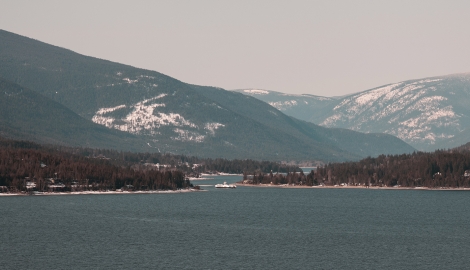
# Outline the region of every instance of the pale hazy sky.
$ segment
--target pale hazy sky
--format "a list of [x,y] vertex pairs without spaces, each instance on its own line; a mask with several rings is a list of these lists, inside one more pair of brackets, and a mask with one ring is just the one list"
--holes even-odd
[[365,1],[361,0],[341,1],[273,1],[225,1],[221,0],[165,1],[103,1],[95,0],[59,1],[43,0],[39,1],[1,0],[0,28],[87,55],[157,71],[189,83],[222,87],[226,89],[255,88],[298,94],[302,93],[326,96],[344,95],[403,80],[457,73],[470,72],[470,1],[397,0],[383,1]]

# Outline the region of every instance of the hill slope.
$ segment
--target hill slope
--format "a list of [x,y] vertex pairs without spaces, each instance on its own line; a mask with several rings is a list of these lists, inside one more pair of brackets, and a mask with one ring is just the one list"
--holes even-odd
[[0,136],[4,136],[24,140],[34,140],[41,143],[62,145],[79,146],[84,146],[96,148],[114,148],[123,142],[121,149],[137,151],[144,149],[144,143],[135,136],[131,134],[109,129],[97,124],[95,124],[81,117],[62,105],[43,96],[36,92],[0,78]]
[[[190,85],[157,72],[140,69],[129,66],[80,55],[76,53],[4,31],[0,31],[0,75],[18,84],[32,89],[53,100],[62,104],[84,118],[109,128],[126,132],[146,142],[149,151],[170,152],[205,157],[248,158],[272,160],[312,160],[335,161],[350,160],[376,154],[378,148],[390,154],[414,151],[410,146],[389,136],[383,136],[368,143],[368,147],[361,147],[360,143],[348,137],[345,141],[341,135],[333,136],[338,130],[331,130],[295,120],[259,100],[218,88]],[[355,132],[352,137],[360,141],[368,141],[370,136]]]
[[[265,102],[286,114],[301,120],[316,123],[316,119],[322,117],[318,114],[326,113],[325,117],[329,114],[327,108],[339,98],[335,97],[326,97],[304,94],[301,95],[289,94],[268,90],[252,89],[233,90],[233,91],[254,97]],[[313,115],[312,112],[316,112]]]
[[[452,75],[406,81],[387,85],[340,98],[326,98],[316,97],[317,100],[321,100],[321,106],[312,103],[312,99],[308,96],[288,95],[267,91],[270,94],[254,95],[248,90],[243,92],[271,104],[289,115],[295,115],[302,119],[327,127],[337,127],[350,129],[362,132],[376,132],[394,135],[421,150],[431,151],[438,148],[451,148],[470,141],[470,112],[467,108],[470,104],[470,74],[457,74]],[[277,104],[294,104],[314,104],[308,107],[298,105],[286,107]]]

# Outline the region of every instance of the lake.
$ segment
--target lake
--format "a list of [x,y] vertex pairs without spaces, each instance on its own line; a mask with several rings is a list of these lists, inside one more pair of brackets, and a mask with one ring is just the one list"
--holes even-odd
[[208,180],[192,181],[208,191],[172,194],[81,195],[0,197],[0,243],[1,269],[269,269],[468,269],[470,244],[470,192],[464,191],[342,189],[292,189],[249,187],[238,187],[234,189],[215,189],[213,185],[226,181],[230,183],[240,180],[242,176],[218,176]]

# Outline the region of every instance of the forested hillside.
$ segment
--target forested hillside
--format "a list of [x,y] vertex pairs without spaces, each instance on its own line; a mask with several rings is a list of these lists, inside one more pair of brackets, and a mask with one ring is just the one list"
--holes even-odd
[[390,156],[382,155],[376,158],[367,158],[357,162],[352,162],[331,164],[318,168],[315,172],[315,178],[318,183],[324,183],[330,185],[339,185],[343,183],[350,185],[391,186],[416,187],[450,187],[455,188],[460,187],[470,187],[470,151],[466,150],[461,151],[457,150],[447,151],[440,150],[433,153],[427,153],[419,152],[411,154],[396,155]]
[[470,73],[462,73],[404,81],[390,84],[342,97],[322,97],[306,95],[293,95],[264,90],[238,90],[246,95],[250,95],[266,102],[285,113],[303,120],[327,127],[344,128],[367,133],[384,133],[393,135],[405,141],[417,149],[424,151],[432,151],[444,148],[452,148],[470,141],[470,114],[468,109],[470,102]]
[[[382,153],[395,154],[414,151],[412,147],[392,136],[380,136],[364,134],[359,132],[348,132],[349,136],[342,136],[345,132],[339,129],[328,129],[291,118],[269,105],[254,98],[213,87],[191,85],[157,72],[81,55],[68,50],[0,30],[0,76],[18,85],[32,90],[64,106],[85,119],[115,131],[115,133],[105,134],[98,129],[88,132],[71,131],[69,125],[75,125],[72,115],[68,118],[69,126],[54,122],[51,117],[40,118],[51,122],[37,125],[36,133],[47,134],[47,128],[40,131],[40,127],[53,126],[56,131],[55,143],[65,142],[73,146],[73,139],[81,146],[145,152],[159,152],[212,158],[268,160],[273,161],[318,161],[333,162],[359,159],[368,156],[375,156]],[[14,138],[20,134],[22,138],[38,140],[47,137],[28,132],[28,122],[19,118],[18,123],[25,123],[15,126],[9,123],[2,128],[3,135]],[[27,119],[37,111],[48,111],[38,106],[34,109],[17,115]],[[103,145],[87,144],[93,139],[105,139]],[[29,105],[20,103],[16,107],[25,108]]]
[[91,159],[65,153],[44,151],[43,150],[10,148],[1,148],[0,149],[0,185],[3,191],[15,192],[28,190],[28,184],[36,191],[52,191],[56,190],[65,191],[98,190],[114,190],[129,186],[138,190],[171,190],[190,187],[190,183],[181,171],[160,171],[152,169],[138,170],[128,167],[121,167],[112,165],[108,161],[100,159]]
[[463,146],[447,151],[440,150],[433,153],[416,152],[412,154],[394,155],[382,155],[376,158],[367,158],[357,162],[334,163],[319,167],[308,174],[300,173],[291,173],[287,175],[259,173],[250,178],[246,176],[244,183],[252,184],[291,185],[311,186],[374,187],[399,187],[416,188],[420,187],[433,188],[470,188],[470,143]]
[[148,190],[185,188],[192,185],[185,179],[189,176],[197,177],[202,173],[245,173],[249,174],[274,171],[279,172],[288,172],[301,171],[298,167],[274,162],[247,160],[205,159],[185,156],[155,153],[136,153],[111,150],[47,145],[40,145],[32,142],[11,140],[0,137],[0,185],[11,191],[26,191],[26,182],[34,183],[36,190],[47,191],[51,186],[60,187],[62,191],[81,190],[114,190],[129,185],[138,190],[143,189]]
[[219,158],[215,159],[190,156],[156,153],[143,153],[125,152],[106,149],[76,148],[64,147],[54,147],[63,152],[71,153],[85,157],[106,159],[113,164],[119,166],[146,167],[156,167],[177,169],[191,176],[197,176],[203,173],[214,173],[239,174],[246,173],[251,174],[259,172],[271,172],[271,171],[284,173],[287,172],[298,172],[302,170],[299,167],[279,162],[267,161],[260,161],[249,159],[236,159],[232,160]]
[[48,144],[76,146],[99,148],[116,148],[116,145],[121,144],[121,149],[131,151],[141,151],[148,148],[145,143],[134,135],[120,131],[110,129],[94,123],[81,117],[66,107],[30,89],[0,78],[0,136],[12,138],[13,139],[35,141],[39,143]]

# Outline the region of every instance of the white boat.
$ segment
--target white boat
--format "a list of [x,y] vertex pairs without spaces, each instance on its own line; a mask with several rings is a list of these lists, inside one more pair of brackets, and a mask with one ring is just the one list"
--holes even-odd
[[236,185],[232,184],[227,184],[227,182],[222,183],[224,184],[217,184],[216,183],[215,188],[236,188]]

